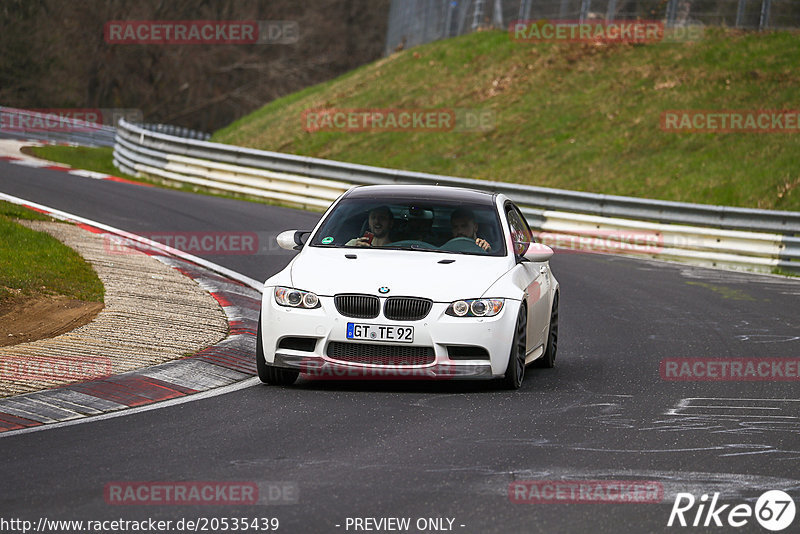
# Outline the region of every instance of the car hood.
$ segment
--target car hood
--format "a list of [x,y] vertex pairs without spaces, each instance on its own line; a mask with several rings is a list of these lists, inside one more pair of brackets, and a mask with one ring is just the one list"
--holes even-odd
[[[510,269],[508,258],[414,251],[307,248],[296,258],[291,267],[292,285],[296,288],[315,292],[320,295],[329,296],[341,293],[358,293],[378,295],[381,287],[389,288],[388,296],[416,296],[428,298],[438,302],[447,302],[459,299],[480,297],[501,276]],[[355,255],[354,259],[347,258],[346,255]]]

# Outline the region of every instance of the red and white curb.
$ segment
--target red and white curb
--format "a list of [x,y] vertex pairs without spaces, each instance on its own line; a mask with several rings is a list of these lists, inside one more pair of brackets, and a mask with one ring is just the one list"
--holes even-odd
[[[77,169],[65,164],[58,163],[58,164],[22,153],[17,151],[18,155],[4,155],[0,154],[0,161],[6,162],[12,164],[32,168],[38,168],[63,172],[72,175],[100,180],[104,180],[149,187],[153,186],[147,183],[139,182],[108,174],[81,169]],[[64,146],[78,146],[67,143],[46,143],[40,140],[27,140],[23,141],[13,140],[5,140],[6,143],[10,142],[20,147],[25,146],[41,146],[45,144]]]
[[36,430],[46,426],[60,426],[93,416],[97,419],[107,418],[110,413],[144,407],[156,403],[183,398],[216,390],[234,390],[251,385],[248,380],[255,375],[255,337],[261,302],[261,283],[231,270],[151,240],[93,221],[9,195],[0,192],[0,199],[30,208],[55,218],[72,222],[91,232],[113,234],[147,245],[146,253],[195,280],[219,302],[228,318],[229,334],[226,339],[191,356],[150,367],[104,378],[74,383],[52,389],[0,399],[0,436]]

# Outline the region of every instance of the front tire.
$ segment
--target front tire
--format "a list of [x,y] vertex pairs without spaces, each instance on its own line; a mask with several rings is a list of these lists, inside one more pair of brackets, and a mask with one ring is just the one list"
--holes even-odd
[[523,303],[517,317],[508,364],[503,381],[503,386],[508,389],[515,390],[520,388],[524,379],[527,332],[527,312],[525,303]]
[[559,297],[558,293],[555,293],[550,319],[550,323],[548,331],[548,336],[546,348],[544,355],[536,361],[537,367],[546,368],[553,368],[555,365],[555,361],[557,352],[558,332],[558,315]]
[[267,364],[264,356],[262,340],[262,328],[261,317],[259,314],[259,319],[257,332],[256,361],[258,376],[262,383],[273,385],[285,386],[289,386],[295,383],[299,375],[299,371],[280,368],[272,365]]

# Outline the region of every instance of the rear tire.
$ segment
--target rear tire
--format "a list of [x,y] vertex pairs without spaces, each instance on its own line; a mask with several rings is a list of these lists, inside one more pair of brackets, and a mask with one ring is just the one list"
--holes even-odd
[[548,331],[548,337],[544,355],[536,361],[536,366],[543,368],[553,368],[555,365],[555,361],[557,352],[558,332],[558,312],[559,298],[558,293],[555,293],[550,319],[550,323]]
[[257,332],[256,363],[258,376],[261,381],[266,384],[284,386],[290,386],[296,381],[299,375],[299,371],[290,370],[267,364],[264,356],[262,340],[262,332],[261,317],[259,314],[259,319]]
[[515,390],[520,388],[524,379],[527,333],[527,312],[525,303],[523,303],[519,311],[512,340],[512,345],[509,357],[508,365],[503,380],[503,386],[508,389]]

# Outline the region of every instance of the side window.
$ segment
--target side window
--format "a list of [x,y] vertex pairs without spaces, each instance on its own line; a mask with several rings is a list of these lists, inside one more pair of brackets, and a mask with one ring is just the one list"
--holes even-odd
[[506,209],[510,232],[513,243],[512,243],[515,254],[522,255],[528,248],[533,239],[529,227],[520,212],[509,204]]

